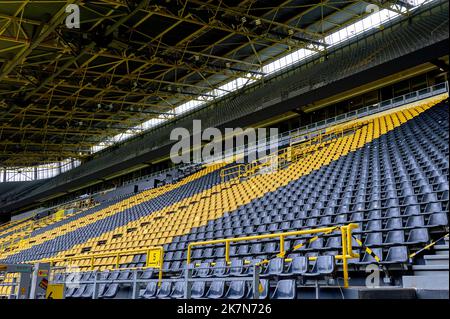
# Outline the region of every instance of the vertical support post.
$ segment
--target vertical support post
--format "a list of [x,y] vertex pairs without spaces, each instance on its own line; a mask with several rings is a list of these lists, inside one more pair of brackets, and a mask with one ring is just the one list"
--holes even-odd
[[286,257],[284,256],[285,252],[285,246],[284,248],[285,243],[284,236],[282,235],[280,235],[280,257]]
[[188,245],[187,258],[187,264],[190,264],[191,262],[191,253],[192,247],[191,249],[191,244]]
[[98,282],[97,284],[99,272],[95,271],[94,270],[94,275],[93,290],[92,299],[94,299],[94,300],[98,298]]
[[160,287],[162,283],[163,272],[163,268],[162,264],[164,263],[161,262],[159,270],[158,279],[158,287]]
[[253,298],[258,300],[260,296],[259,289],[260,280],[259,279],[260,265],[257,263],[252,266],[253,268]]
[[349,257],[353,257],[354,256],[353,252],[352,243],[352,227],[348,226],[346,226],[347,246],[347,253]]
[[186,267],[185,274],[185,299],[190,299],[191,297],[191,280],[190,282],[191,276],[191,268],[190,263],[188,263],[184,266]]
[[230,246],[230,242],[228,239],[225,243],[225,259],[228,264],[230,262],[229,258],[230,260],[229,255]]
[[347,228],[346,226],[342,226],[341,228],[342,248],[342,252],[343,270],[344,284],[344,288],[348,288],[348,272],[347,253],[347,237],[346,232]]
[[138,299],[139,289],[137,281],[138,274],[138,270],[135,269],[133,272],[133,276],[132,291],[132,299]]
[[320,297],[319,293],[319,289],[320,289],[318,280],[315,280],[315,297],[317,301]]

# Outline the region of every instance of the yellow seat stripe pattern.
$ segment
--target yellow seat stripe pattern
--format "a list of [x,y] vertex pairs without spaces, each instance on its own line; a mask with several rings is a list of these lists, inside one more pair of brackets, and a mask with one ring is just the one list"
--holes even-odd
[[[410,105],[358,120],[368,123],[360,128],[352,135],[344,136],[336,140],[327,147],[313,146],[309,156],[283,170],[263,175],[258,175],[248,180],[238,183],[227,182],[195,195],[147,216],[95,238],[91,239],[68,250],[60,252],[56,257],[61,258],[67,256],[80,255],[83,248],[91,247],[90,253],[85,255],[162,245],[171,242],[174,237],[188,234],[192,228],[206,225],[208,221],[221,217],[225,212],[229,212],[287,184],[345,155],[362,147],[367,143],[375,139],[406,122],[436,104],[436,99],[416,105]],[[107,243],[100,246],[96,243],[102,240]],[[130,233],[127,230],[132,228],[138,230]]]

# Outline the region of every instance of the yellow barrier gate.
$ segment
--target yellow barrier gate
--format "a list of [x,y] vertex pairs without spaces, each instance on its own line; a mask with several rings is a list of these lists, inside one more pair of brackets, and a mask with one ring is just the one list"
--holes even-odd
[[[359,227],[357,224],[350,224],[342,226],[329,227],[303,230],[279,233],[232,238],[221,239],[206,241],[196,242],[188,244],[187,263],[191,264],[191,253],[194,246],[202,246],[218,244],[225,244],[225,258],[227,263],[230,263],[230,258],[229,254],[230,248],[230,243],[273,238],[279,238],[280,244],[280,253],[277,255],[284,259],[286,253],[284,245],[286,237],[291,237],[312,234],[320,234],[325,235],[337,231],[341,231],[342,247],[342,251],[341,255],[336,255],[334,259],[342,260],[343,265],[344,283],[344,287],[347,288],[349,279],[348,272],[348,259],[358,258],[359,254],[353,252],[352,243],[352,230]],[[317,259],[314,257],[310,257],[311,260]]]

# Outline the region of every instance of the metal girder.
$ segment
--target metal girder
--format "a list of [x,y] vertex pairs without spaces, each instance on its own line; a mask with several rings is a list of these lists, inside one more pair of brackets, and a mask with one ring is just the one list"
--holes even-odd
[[[5,146],[11,147],[11,141],[39,149],[45,149],[44,143],[85,147],[129,130],[152,118],[168,118],[174,116],[172,110],[181,103],[212,97],[210,92],[237,78],[257,81],[262,75],[262,66],[294,49],[305,48],[322,52],[326,49],[323,40],[327,33],[308,30],[314,22],[334,24],[333,14],[345,10],[347,4],[354,4],[360,1],[331,2],[327,0],[303,5],[290,0],[267,3],[265,9],[260,1],[244,0],[230,4],[226,1],[196,0],[166,1],[162,0],[132,1],[107,0],[85,1],[54,1],[50,11],[60,13],[48,22],[33,19],[27,10],[29,1],[44,7],[50,2],[35,0],[14,1],[14,9],[3,13],[1,7],[5,2],[0,0],[0,61],[3,65],[0,81],[0,150]],[[81,30],[67,30],[62,25],[64,4],[79,3],[83,14]],[[307,15],[327,6],[328,14],[306,24],[301,22]],[[106,36],[112,35],[112,43],[104,46],[97,45],[96,37],[101,28]],[[12,156],[7,163],[16,161],[27,162],[23,155],[7,153]],[[40,156],[30,157],[31,163]]]
[[[44,87],[50,82],[52,81],[64,71],[77,61],[85,54],[96,46],[96,42],[92,42],[84,48],[79,54],[68,61],[62,66],[58,68],[58,71],[53,74],[49,77],[44,80],[40,85],[31,92],[28,93],[25,97],[26,101],[28,99],[35,93]],[[142,0],[139,4],[128,16],[123,17],[116,22],[109,28],[105,31],[105,37],[111,34],[124,23],[133,16],[139,11],[148,5],[149,0]]]
[[300,33],[302,33],[310,36],[314,39],[321,39],[323,35],[313,32],[306,30],[308,29],[299,28],[295,26],[292,26],[262,17],[255,16],[243,11],[234,9],[234,8],[217,5],[212,2],[204,3],[200,1],[196,0],[186,0],[186,2],[197,4],[201,4],[201,5],[216,11],[221,11],[227,14],[232,16],[236,16],[245,17],[246,19],[250,19],[254,21],[259,20],[264,23],[266,23],[270,26],[287,29]]
[[[29,46],[25,47],[8,63],[4,66],[0,72],[0,83],[4,77],[5,77],[23,60],[44,40],[55,30],[55,28],[59,26],[66,17],[65,7],[63,6],[56,14],[51,20],[48,25],[43,25],[42,29],[38,36],[31,41]],[[81,0],[66,0],[68,4],[79,4]]]

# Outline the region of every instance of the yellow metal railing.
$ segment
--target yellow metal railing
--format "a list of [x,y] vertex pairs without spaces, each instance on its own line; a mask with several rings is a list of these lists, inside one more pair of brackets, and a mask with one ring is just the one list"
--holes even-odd
[[[84,255],[56,258],[50,258],[39,260],[39,262],[48,262],[52,266],[63,266],[56,263],[66,266],[77,265],[76,261],[89,260],[89,270],[95,270],[95,267],[102,266],[113,266],[113,270],[119,269],[123,270],[144,269],[151,268],[159,269],[158,279],[159,277],[159,285],[161,284],[163,272],[164,252],[163,247],[159,246],[144,249],[123,251],[111,253],[105,253],[89,255]],[[120,268],[122,258],[136,255],[145,254],[146,258],[145,267],[136,267]],[[110,258],[113,257],[113,262],[97,264],[95,260]]]
[[290,137],[291,142],[290,143],[291,146],[301,143],[303,144],[306,143],[310,145],[315,144],[320,144],[328,138],[336,138],[340,137],[344,134],[349,132],[354,131],[369,123],[369,121],[356,121],[358,122],[347,124],[343,124],[330,129],[329,130],[325,129],[321,129],[311,132],[307,133],[306,135],[302,134],[295,134]]
[[[225,259],[227,263],[230,263],[230,258],[229,254],[230,250],[230,244],[239,242],[257,240],[275,238],[279,238],[280,251],[278,256],[284,258],[286,253],[284,244],[286,237],[292,237],[311,234],[328,234],[340,230],[342,243],[342,251],[341,255],[336,255],[334,259],[342,260],[343,265],[344,283],[344,287],[348,287],[348,282],[349,278],[348,273],[348,259],[358,258],[359,254],[354,252],[352,246],[352,230],[359,227],[357,224],[349,224],[343,226],[329,227],[303,230],[279,233],[232,238],[221,239],[206,241],[196,242],[188,244],[187,263],[191,264],[191,254],[193,247],[220,244],[225,244]],[[317,257],[310,257],[311,261]]]
[[223,184],[225,182],[227,178],[230,180],[231,180],[238,177],[244,172],[245,172],[245,164],[240,164],[227,168],[221,169],[220,174],[220,176]]

